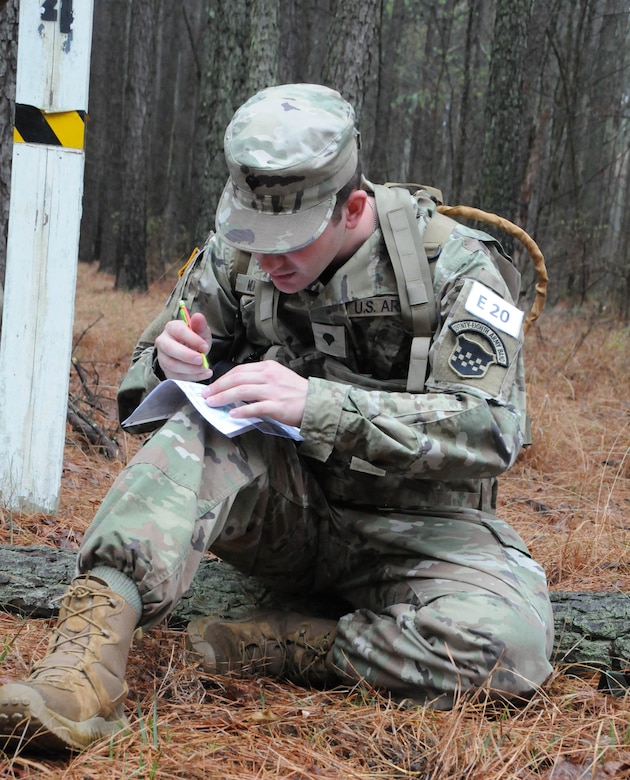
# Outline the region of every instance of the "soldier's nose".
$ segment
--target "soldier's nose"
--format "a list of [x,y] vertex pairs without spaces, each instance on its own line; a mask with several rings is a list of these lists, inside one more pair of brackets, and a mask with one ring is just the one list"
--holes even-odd
[[262,270],[268,273],[272,273],[282,267],[285,259],[284,255],[278,254],[262,254],[260,255],[254,255]]

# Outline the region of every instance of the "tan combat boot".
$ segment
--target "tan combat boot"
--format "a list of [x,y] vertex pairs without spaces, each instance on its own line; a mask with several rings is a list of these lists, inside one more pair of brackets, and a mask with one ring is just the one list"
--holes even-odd
[[193,660],[200,661],[202,669],[210,674],[230,674],[250,676],[268,676],[287,679],[297,683],[318,686],[339,683],[332,659],[332,647],[337,631],[337,621],[306,617],[292,612],[269,611],[258,613],[241,620],[225,620],[215,617],[200,618],[192,621],[187,628],[187,644]]
[[45,657],[35,665],[29,678],[23,682],[11,683],[0,687],[0,747],[15,752],[26,749],[52,751],[79,750],[100,739],[108,737],[127,725],[122,707],[128,690],[124,678],[128,653],[137,622],[137,613],[124,599],[109,588],[102,580],[86,575],[74,579],[62,600],[58,620]]

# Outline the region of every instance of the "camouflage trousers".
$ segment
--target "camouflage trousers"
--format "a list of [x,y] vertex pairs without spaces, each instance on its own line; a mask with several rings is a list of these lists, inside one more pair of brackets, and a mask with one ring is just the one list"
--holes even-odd
[[328,592],[350,606],[339,622],[333,653],[335,665],[345,681],[363,680],[398,697],[448,710],[459,693],[487,686],[508,696],[527,696],[552,672],[549,662],[553,639],[553,621],[544,573],[530,557],[521,538],[509,526],[493,516],[473,510],[387,511],[335,505],[327,500],[292,441],[252,431],[230,440],[207,425],[186,405],[147,441],[114,483],[87,532],[79,556],[79,571],[86,571],[98,564],[119,568],[137,583],[143,602],[142,626],[151,626],[166,616],[190,585],[204,551],[210,550],[248,575],[254,575],[279,591],[302,593]]

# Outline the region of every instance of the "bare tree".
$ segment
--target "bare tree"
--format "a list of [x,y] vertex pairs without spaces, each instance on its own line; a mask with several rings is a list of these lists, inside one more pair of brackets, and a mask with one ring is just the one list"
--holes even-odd
[[236,0],[229,4],[216,0],[208,3],[206,23],[210,32],[206,37],[206,48],[203,61],[200,106],[198,119],[199,129],[195,173],[198,178],[195,189],[199,196],[200,207],[196,235],[201,241],[213,225],[216,205],[227,178],[227,172],[223,155],[223,137],[225,129],[235,109],[254,92],[266,86],[276,84],[278,79],[277,69],[279,40],[278,28],[279,0]]
[[628,241],[628,174],[630,137],[628,45],[630,32],[629,7],[620,0],[577,0],[569,6],[567,0],[555,0],[540,6],[531,18],[525,73],[525,114],[529,140],[527,168],[521,184],[518,220],[543,246],[551,279],[550,303],[563,299],[580,305],[592,302],[608,307],[616,301],[616,311],[623,313],[627,295]]
[[312,83],[321,81],[321,76],[326,54],[332,16],[331,4],[336,0],[293,0],[289,3],[283,2],[280,17],[280,31],[282,43],[279,53],[279,77],[281,83],[298,82]]
[[479,201],[486,210],[500,214],[513,221],[517,210],[517,193],[519,189],[524,158],[520,151],[523,147],[521,132],[523,107],[523,71],[527,40],[528,21],[532,6],[531,0],[497,0],[485,116],[487,121],[480,174],[480,190]]
[[131,5],[131,12],[129,35],[129,59],[126,72],[123,111],[123,134],[122,157],[123,163],[120,222],[118,237],[116,261],[116,287],[124,289],[147,289],[146,247],[147,206],[151,152],[151,122],[153,103],[154,64],[152,59],[155,49],[156,19],[158,6],[154,0],[136,0]]
[[278,0],[250,0],[249,39],[246,89],[251,95],[263,87],[274,85],[278,83],[278,58],[280,43],[279,22],[280,12],[280,4]]
[[129,5],[127,0],[109,0],[109,3],[95,3],[90,78],[89,119],[87,125],[83,209],[79,254],[80,261],[86,262],[99,261],[101,271],[114,273],[116,269],[116,246],[121,206],[120,197],[121,192],[123,131],[122,122],[124,73],[127,60],[129,25]]
[[377,23],[380,13],[381,0],[364,0],[360,4],[349,0],[335,0],[332,9],[332,23],[335,34],[329,34],[327,51],[323,74],[323,81],[330,86],[339,90],[348,101],[353,104],[359,121],[362,114],[364,96],[372,80],[376,78],[375,67],[378,63],[372,55]]
[[0,51],[4,52],[0,60],[0,315],[2,308],[2,289],[6,266],[6,251],[9,213],[13,126],[17,61],[18,19],[18,0],[3,0],[0,4]]
[[[484,76],[484,43],[489,37],[488,31],[484,29],[484,21],[490,17],[487,0],[479,0],[469,4],[466,22],[461,67],[461,78],[456,80],[453,98],[456,104],[459,92],[459,110],[449,111],[449,137],[452,148],[452,177],[450,191],[452,202],[472,202],[476,193],[466,191],[464,184],[473,178],[468,172],[474,167],[476,180],[479,156],[476,152],[477,139],[482,135],[484,112],[479,99],[479,85]],[[446,182],[439,185],[446,189]]]
[[[553,296],[625,300],[619,292],[628,277],[627,232],[630,121],[629,12],[626,0],[550,0],[531,13],[532,0],[368,0],[360,5],[346,0],[233,0],[183,0],[179,3],[110,0],[95,5],[95,17],[81,259],[100,259],[102,270],[117,270],[120,287],[146,283],[131,267],[148,263],[149,280],[201,240],[213,226],[215,207],[227,175],[222,150],[223,131],[237,105],[258,89],[269,84],[303,81],[325,83],[338,89],[355,104],[359,115],[366,171],[377,180],[413,180],[442,187],[448,200],[478,205],[515,220],[533,234],[547,255]],[[132,13],[148,13],[139,42],[130,28]],[[6,29],[8,8],[16,8],[17,0],[7,0],[0,22]],[[149,232],[148,250],[137,226],[143,223]],[[126,253],[116,265],[116,238]],[[0,173],[0,187],[8,185],[4,167]],[[12,144],[1,143],[0,155],[6,155]],[[11,120],[0,124],[10,134]],[[151,68],[158,79],[153,89]]]
[[[373,125],[373,132],[368,151],[364,150],[362,154],[368,172],[377,182],[394,179],[393,169],[397,151],[390,146],[388,137],[392,119],[392,96],[395,92],[395,58],[386,55],[399,43],[400,30],[405,28],[405,0],[394,0],[394,3],[381,3],[377,21],[377,37],[376,50],[378,54],[378,61],[375,65],[377,78],[376,88],[372,110],[374,118]],[[361,128],[366,124],[362,121]]]
[[149,281],[190,252],[196,221],[195,201],[190,199],[189,191],[193,162],[193,140],[199,131],[196,117],[201,77],[200,51],[202,34],[201,21],[202,3],[197,0],[185,0],[177,3],[163,3],[158,29],[155,63],[156,75],[156,117],[162,132],[152,133],[152,160],[160,160],[162,164],[150,166],[151,182],[149,203],[148,264]]
[[443,187],[450,178],[449,142],[445,130],[450,124],[450,117],[455,110],[454,101],[458,89],[457,72],[458,61],[451,54],[460,40],[464,9],[454,0],[446,0],[441,3],[426,2],[423,8],[414,8],[413,27],[417,35],[416,54],[417,62],[425,63],[420,76],[414,68],[406,69],[404,85],[410,92],[410,103],[413,107],[410,118],[409,136],[402,162],[403,179],[415,180],[419,171],[422,175],[422,183]]

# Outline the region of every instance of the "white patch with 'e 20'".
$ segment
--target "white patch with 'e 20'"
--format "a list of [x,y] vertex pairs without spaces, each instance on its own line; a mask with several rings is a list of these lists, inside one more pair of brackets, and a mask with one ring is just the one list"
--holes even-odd
[[524,313],[515,306],[505,300],[488,288],[475,280],[465,304],[465,308],[470,314],[517,339],[523,322]]

